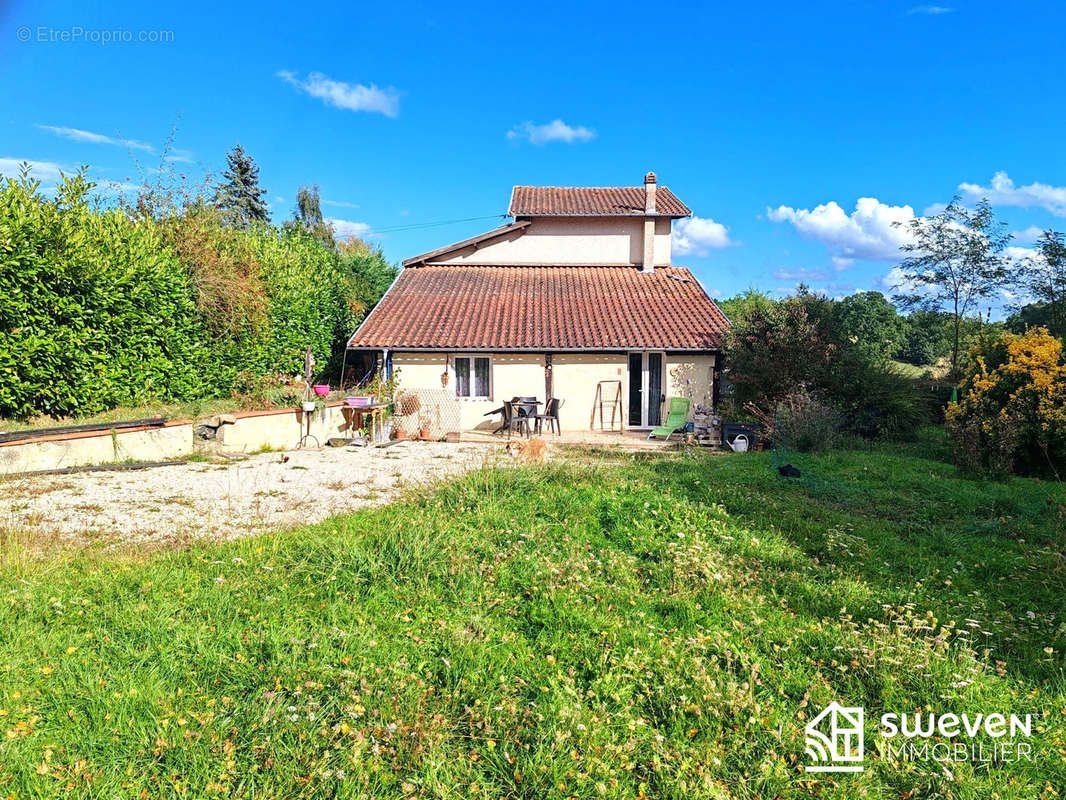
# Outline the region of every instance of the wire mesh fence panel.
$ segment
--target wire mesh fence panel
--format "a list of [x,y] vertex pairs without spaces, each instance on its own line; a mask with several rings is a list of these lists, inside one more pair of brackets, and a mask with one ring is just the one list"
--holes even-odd
[[394,428],[411,436],[419,436],[424,430],[430,439],[439,440],[451,433],[458,434],[461,430],[461,416],[459,403],[453,393],[445,389],[407,389],[397,395],[394,406]]

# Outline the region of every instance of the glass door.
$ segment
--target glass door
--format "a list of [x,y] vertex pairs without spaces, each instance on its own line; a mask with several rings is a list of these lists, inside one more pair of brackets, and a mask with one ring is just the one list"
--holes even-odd
[[662,393],[663,389],[663,354],[656,352],[646,354],[647,360],[646,427],[658,427],[661,423],[661,410],[665,398]]
[[661,412],[663,401],[663,354],[659,352],[636,352],[628,354],[628,384],[627,427],[634,429],[657,427],[661,422]]
[[630,353],[628,357],[628,428],[643,428],[643,353]]

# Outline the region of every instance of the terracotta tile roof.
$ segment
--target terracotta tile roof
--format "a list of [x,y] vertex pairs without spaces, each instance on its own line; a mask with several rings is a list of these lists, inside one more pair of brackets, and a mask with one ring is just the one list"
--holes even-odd
[[668,266],[646,274],[633,267],[428,266],[403,269],[396,281],[350,340],[350,348],[485,350],[619,350],[632,349],[705,350],[717,348],[729,322],[686,268]]
[[[508,214],[516,217],[529,216],[644,216],[645,204],[645,190],[644,186],[630,187],[564,187],[514,186]],[[692,211],[666,187],[659,185],[656,194],[656,215],[677,218],[691,215]]]

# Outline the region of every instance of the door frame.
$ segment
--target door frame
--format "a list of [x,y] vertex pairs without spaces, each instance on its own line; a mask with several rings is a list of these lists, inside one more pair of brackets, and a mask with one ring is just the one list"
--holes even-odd
[[[650,378],[649,361],[649,355],[656,354],[660,356],[660,397],[657,402],[662,404],[666,386],[666,351],[654,350],[635,350],[626,352],[626,401],[625,412],[626,430],[649,430],[656,426],[649,423],[649,408],[648,399]],[[639,390],[641,394],[641,406],[640,425],[630,424],[630,379],[631,375],[630,360],[633,355],[641,355],[640,385]],[[662,410],[660,406],[660,425],[662,421]]]

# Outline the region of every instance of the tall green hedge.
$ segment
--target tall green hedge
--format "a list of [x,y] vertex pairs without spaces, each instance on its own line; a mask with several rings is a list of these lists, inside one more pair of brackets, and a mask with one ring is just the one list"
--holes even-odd
[[310,344],[320,365],[327,365],[340,337],[354,329],[362,315],[359,284],[339,255],[300,232],[264,227],[248,231],[225,229],[209,209],[191,209],[165,219],[135,218],[122,210],[94,208],[89,199],[92,186],[78,175],[65,181],[52,199],[41,194],[35,182],[9,179],[0,188],[0,416],[91,414],[120,405],[226,396],[265,375],[302,372],[303,353]]

